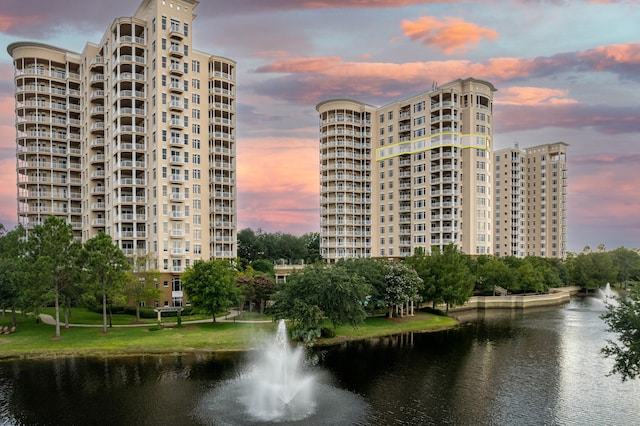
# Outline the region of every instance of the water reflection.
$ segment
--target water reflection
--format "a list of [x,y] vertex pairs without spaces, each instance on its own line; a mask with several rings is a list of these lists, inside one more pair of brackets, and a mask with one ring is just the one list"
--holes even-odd
[[[599,316],[605,309],[603,302],[593,298],[575,299],[565,307],[519,311],[481,311],[458,314],[464,325],[457,329],[431,334],[411,333],[317,349],[313,354],[337,387],[361,395],[371,407],[371,415],[361,424],[384,425],[390,424],[527,425],[640,424],[640,409],[637,403],[640,392],[640,380],[622,383],[619,377],[607,377],[613,363],[598,353],[609,337]],[[126,425],[203,424],[194,414],[198,401],[218,384],[236,376],[248,354],[222,353],[211,356],[156,356],[96,359],[72,358],[44,360],[0,362],[0,425],[57,425],[61,424]]]

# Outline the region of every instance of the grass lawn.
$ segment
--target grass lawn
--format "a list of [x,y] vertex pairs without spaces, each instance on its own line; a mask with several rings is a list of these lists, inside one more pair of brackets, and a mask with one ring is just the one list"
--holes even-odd
[[[70,324],[92,324],[99,325],[103,324],[103,318],[102,313],[97,313],[84,308],[71,308]],[[117,325],[128,325],[137,323],[135,315],[121,314],[112,314],[112,324]],[[192,315],[188,316],[182,315],[182,320],[187,321],[209,319],[209,316],[201,315]],[[42,309],[42,313],[48,314],[55,318],[55,308],[51,307]],[[157,324],[157,318],[141,318],[141,323],[152,324]],[[162,322],[175,322],[177,317],[167,317],[165,313],[162,318]],[[62,309],[60,311],[60,320],[62,326],[64,323],[64,315]]]
[[437,331],[450,328],[458,324],[453,318],[420,312],[416,312],[415,316],[408,316],[401,318],[388,319],[382,316],[367,318],[362,326],[355,328],[349,325],[342,325],[336,329],[336,337],[319,339],[317,343],[327,345],[339,343],[346,341],[370,338],[384,336],[406,332],[418,332]]
[[[274,334],[277,325],[273,322],[255,323],[228,322],[185,324],[181,327],[164,327],[158,330],[154,323],[147,326],[109,328],[108,334],[102,334],[102,327],[72,327],[68,329],[61,328],[61,335],[59,339],[54,338],[55,330],[54,326],[36,322],[33,318],[19,315],[16,334],[0,335],[0,360],[21,357],[65,356],[76,355],[118,355],[156,353],[173,353],[199,351],[249,350],[257,346],[260,336]],[[414,317],[395,318],[390,320],[382,317],[368,318],[365,323],[357,328],[346,326],[337,327],[335,338],[317,340],[316,345],[329,345],[351,340],[355,340],[413,331],[435,331],[455,326],[457,322],[451,318],[418,312]],[[0,319],[0,326],[9,325],[11,320],[9,316]]]
[[[251,349],[255,343],[257,334],[274,333],[276,328],[275,323],[208,323],[189,324],[179,327],[165,327],[156,330],[154,325],[135,327],[109,328],[108,334],[102,334],[102,327],[72,327],[68,329],[61,328],[61,338],[55,339],[55,326],[35,322],[33,318],[19,318],[16,334],[0,335],[0,358],[78,355],[106,355],[174,352],[238,350]],[[0,320],[0,325],[10,324],[10,320],[8,318]]]

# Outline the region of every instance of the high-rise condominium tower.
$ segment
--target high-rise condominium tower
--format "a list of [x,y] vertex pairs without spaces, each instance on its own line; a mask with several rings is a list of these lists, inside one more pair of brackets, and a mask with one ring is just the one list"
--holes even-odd
[[501,256],[512,256],[523,257],[528,255],[545,257],[562,258],[566,257],[567,243],[567,144],[562,142],[529,147],[522,151],[517,145],[513,148],[502,149],[494,153],[495,183],[495,201],[494,254]]
[[115,19],[98,44],[87,43],[82,54],[35,42],[18,42],[7,46],[15,67],[18,199],[18,221],[28,230],[52,214],[64,219],[71,224],[77,237],[86,240],[104,230],[129,256],[145,256],[161,273],[159,286],[164,292],[156,303],[162,306],[181,306],[183,301],[180,274],[197,259],[236,258],[235,111],[235,61],[193,50],[192,27],[197,0],[143,0],[133,16]]
[[320,122],[321,217],[321,254],[329,262],[352,257],[396,257],[411,256],[418,247],[428,252],[435,246],[442,248],[452,242],[467,254],[492,254],[492,164],[493,136],[492,127],[494,86],[488,82],[470,78],[454,81],[404,100],[378,107],[347,99],[326,100],[317,105]]

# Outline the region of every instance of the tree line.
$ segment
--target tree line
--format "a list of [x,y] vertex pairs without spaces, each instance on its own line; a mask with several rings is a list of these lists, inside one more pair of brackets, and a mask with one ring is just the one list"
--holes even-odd
[[[565,260],[529,256],[525,258],[465,255],[452,244],[440,250],[435,246],[429,254],[419,249],[413,256],[395,260],[370,258],[344,259],[330,265],[319,261],[319,234],[306,234],[301,237],[280,233],[272,234],[246,229],[238,234],[238,260],[216,259],[196,262],[181,275],[183,288],[193,308],[211,315],[215,323],[216,315],[234,306],[271,313],[274,317],[291,320],[293,336],[304,341],[311,341],[343,324],[358,326],[369,315],[403,316],[426,302],[432,309],[443,306],[445,310],[465,303],[473,295],[544,293],[554,287],[576,285],[588,292],[611,283],[623,288],[631,287],[631,297],[603,317],[613,332],[621,333],[635,327],[628,345],[611,343],[604,353],[628,363],[615,368],[634,374],[628,365],[639,365],[622,358],[633,344],[637,346],[640,294],[640,253],[621,247],[608,251],[601,244],[595,251],[586,246],[580,253],[569,253]],[[74,239],[71,226],[53,216],[27,234],[21,226],[8,232],[0,224],[0,309],[14,309],[18,308],[36,313],[44,306],[55,306],[56,336],[60,336],[60,310],[67,324],[69,307],[92,303],[102,304],[103,330],[107,332],[107,304],[112,303],[132,303],[139,307],[141,302],[158,297],[157,282],[158,274],[148,257],[127,258],[107,234],[101,233],[82,244]],[[307,263],[307,267],[292,273],[284,283],[275,284],[274,262]]]
[[122,303],[128,299],[138,302],[152,298],[157,294],[153,281],[156,275],[146,267],[141,267],[138,261],[129,260],[107,234],[101,233],[82,244],[74,238],[72,226],[61,219],[51,216],[41,224],[36,226],[27,234],[21,225],[9,232],[0,224],[0,306],[4,314],[8,308],[13,311],[12,320],[15,326],[17,309],[37,315],[43,307],[54,306],[55,336],[60,338],[61,313],[68,327],[70,307],[74,306],[94,304],[102,305],[103,321],[103,332],[107,333],[107,310],[111,303]]

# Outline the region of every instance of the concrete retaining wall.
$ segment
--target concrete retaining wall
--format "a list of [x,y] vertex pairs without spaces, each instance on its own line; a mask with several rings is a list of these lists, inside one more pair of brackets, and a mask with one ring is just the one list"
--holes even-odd
[[[464,305],[449,309],[450,312],[455,311],[471,309],[522,309],[534,307],[560,305],[570,301],[571,295],[575,294],[579,291],[580,287],[564,287],[551,289],[549,293],[545,294],[525,295],[489,296],[474,296]],[[446,306],[438,306],[439,309],[446,310]]]

